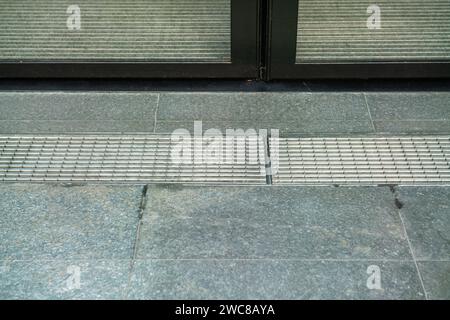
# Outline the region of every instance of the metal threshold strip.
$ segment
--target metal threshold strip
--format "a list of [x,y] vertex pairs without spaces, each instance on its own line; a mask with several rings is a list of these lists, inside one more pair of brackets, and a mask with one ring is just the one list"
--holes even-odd
[[[231,185],[263,185],[270,183],[277,185],[408,185],[450,184],[450,136],[352,137],[326,138],[270,138],[267,145],[261,136],[256,144],[245,143],[242,151],[234,145],[224,145],[223,151],[232,150],[233,156],[232,161],[205,162],[194,159],[196,139],[200,139],[203,153],[208,147],[208,139],[193,138],[188,161],[174,162],[173,152],[177,145],[169,135],[59,135],[55,136],[0,136],[0,182],[73,183],[165,183]],[[270,171],[265,168],[270,154]]]

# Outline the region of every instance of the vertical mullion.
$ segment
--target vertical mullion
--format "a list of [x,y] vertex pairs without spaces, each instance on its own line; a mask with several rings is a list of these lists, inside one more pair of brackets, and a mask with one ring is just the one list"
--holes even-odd
[[271,45],[271,62],[275,65],[291,65],[295,64],[296,60],[297,36],[298,18],[298,0],[271,0]]
[[231,18],[232,22],[231,33],[232,40],[231,47],[232,62],[233,64],[253,66],[257,70],[258,54],[258,19],[259,11],[258,0],[231,0]]

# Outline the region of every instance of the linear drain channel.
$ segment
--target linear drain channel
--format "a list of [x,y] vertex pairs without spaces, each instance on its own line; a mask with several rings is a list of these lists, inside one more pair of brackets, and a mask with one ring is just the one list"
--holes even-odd
[[273,184],[280,185],[288,184],[305,185],[319,184],[324,185],[369,185],[392,184],[412,185],[425,184],[441,184],[450,182],[450,136],[434,136],[430,137],[392,137],[324,138],[294,138],[270,139]]
[[[194,150],[203,154],[208,150],[208,140],[191,139],[190,137],[181,144],[178,140],[173,142],[170,135],[133,135],[110,136],[0,136],[0,182],[52,182],[75,183],[85,182],[102,183],[149,183],[246,184],[257,185],[266,183],[265,164],[264,153],[260,156],[259,148],[264,152],[264,140],[253,143],[244,140],[244,147],[234,154],[240,157],[229,161],[221,161],[225,157],[208,158],[194,157]],[[233,138],[232,144],[225,145],[225,149],[236,149]],[[182,145],[184,153],[178,153]],[[210,159],[217,159],[214,163]],[[227,150],[222,150],[223,155]],[[173,157],[178,154],[179,158]]]
[[[93,135],[89,136],[0,136],[0,182],[124,183],[167,183],[249,185],[263,185],[270,181],[276,185],[370,185],[391,184],[414,185],[450,183],[450,136],[416,137],[360,137],[338,138],[273,138],[269,139],[270,153],[265,150],[265,137],[260,137],[254,141],[245,140],[244,144],[236,137],[223,141],[221,152],[216,150],[221,156],[210,162],[204,156],[206,151],[210,152],[211,140],[198,138],[188,140],[188,148],[184,150],[180,159],[174,158],[174,149],[179,151],[180,140],[172,140],[171,135],[118,135],[104,136]],[[266,154],[270,154],[271,179],[267,179],[266,166]],[[226,155],[231,153],[232,157],[224,161]],[[202,157],[198,158],[199,151]]]

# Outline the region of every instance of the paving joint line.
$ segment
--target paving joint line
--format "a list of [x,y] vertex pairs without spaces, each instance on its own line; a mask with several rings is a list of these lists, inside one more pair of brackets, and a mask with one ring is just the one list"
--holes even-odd
[[429,300],[428,294],[424,284],[423,278],[421,274],[415,254],[406,227],[404,218],[401,212],[403,205],[399,199],[398,198],[398,192],[395,186],[394,185],[391,189],[394,196],[398,214],[402,224],[403,229],[409,248],[416,269],[421,285],[426,300]]
[[350,259],[340,258],[322,258],[310,258],[312,259],[304,258],[148,258],[142,257],[144,258],[137,258],[136,261],[256,261],[254,262],[263,261],[270,261],[293,262],[340,262],[344,263],[349,262],[367,262],[406,263],[410,263],[414,261],[410,259],[386,259],[382,258],[362,259],[348,258]]
[[128,295],[131,285],[131,280],[137,258],[138,248],[139,246],[142,221],[147,203],[148,185],[147,183],[143,188],[141,194],[141,201],[139,205],[138,224],[137,222],[136,234],[133,247],[133,251],[130,263],[129,270],[127,285],[122,295],[123,299],[127,299]]
[[[409,263],[414,261],[411,259],[401,259],[379,258],[359,258],[361,259],[353,258],[309,258],[232,258],[148,258],[144,257],[142,258],[136,258],[135,261],[270,261],[315,262],[378,262]],[[117,261],[126,262],[131,260],[128,258],[68,258],[63,259],[33,258],[27,259],[0,259],[0,262],[6,262],[8,263],[17,262],[84,262],[95,261],[100,262]],[[450,260],[419,260],[419,262],[450,262]]]
[[371,114],[370,108],[368,103],[367,96],[365,92],[363,92],[364,99],[365,101],[366,107],[368,111],[369,118],[372,126],[373,132],[376,133],[376,130],[373,118]]

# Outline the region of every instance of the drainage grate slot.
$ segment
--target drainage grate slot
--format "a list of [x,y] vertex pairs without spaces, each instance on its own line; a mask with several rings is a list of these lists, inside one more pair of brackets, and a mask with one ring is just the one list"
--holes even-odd
[[298,138],[270,139],[270,145],[272,158],[273,184],[295,184],[299,185],[320,184],[349,184],[353,185],[404,184],[433,184],[450,182],[450,137],[444,136],[437,137],[374,137],[352,138]]
[[[170,136],[135,136],[6,136],[0,137],[0,181],[7,182],[88,182],[159,183],[266,184],[264,157],[261,162],[259,147],[264,146],[264,142],[245,144],[245,150],[237,157],[228,161],[223,157],[209,163],[203,159],[194,158],[193,154],[182,162],[173,161],[172,152],[175,145],[172,141]],[[196,143],[201,146],[204,151],[207,147],[207,140],[191,140],[192,151]],[[223,155],[228,149],[224,144]],[[231,146],[235,147],[236,139]]]
[[[0,136],[0,182],[53,182],[72,183],[76,182],[107,183],[163,183],[251,185],[266,185],[265,155],[266,151],[264,138],[260,137],[256,144],[247,142],[244,148],[237,150],[235,136],[231,145],[224,145],[223,155],[232,148],[233,159],[227,162],[223,156],[219,161],[207,163],[204,159],[193,158],[193,154],[182,162],[173,161],[172,154],[175,144],[168,135],[117,135],[113,136]],[[435,136],[433,137],[363,137],[341,138],[285,138],[269,140],[272,180],[275,185],[291,184],[302,185],[368,185],[391,184],[415,185],[420,184],[450,184],[450,136]],[[208,147],[208,140],[191,140],[191,151],[195,150],[195,145],[201,145],[204,152]]]

